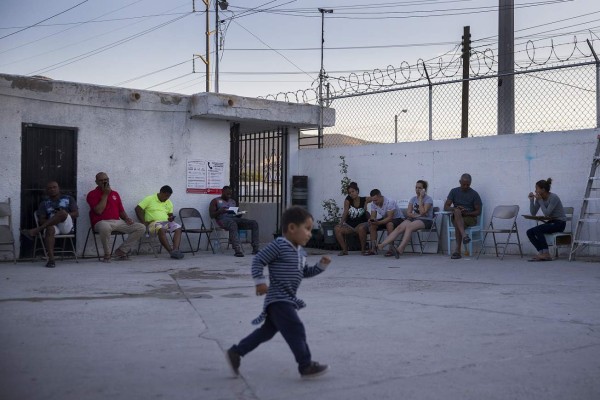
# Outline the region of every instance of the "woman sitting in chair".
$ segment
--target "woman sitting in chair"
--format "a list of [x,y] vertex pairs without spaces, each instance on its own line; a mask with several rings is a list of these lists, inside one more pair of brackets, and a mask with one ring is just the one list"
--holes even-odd
[[[426,192],[428,185],[426,181],[422,180],[417,180],[415,188],[416,196],[410,199],[407,212],[406,219],[388,235],[386,239],[378,245],[378,249],[383,249],[387,245],[391,243],[390,249],[396,258],[399,258],[410,241],[412,236],[412,233],[421,229],[430,229],[433,222],[433,200]],[[401,233],[403,236],[400,244],[396,249],[392,243]]]
[[[345,199],[343,213],[339,224],[334,228],[336,239],[342,250],[340,251],[339,256],[347,255],[348,254],[346,242],[344,236],[348,234],[357,233],[359,225],[367,222],[368,218],[368,213],[366,210],[366,205],[371,201],[369,197],[359,197],[359,188],[356,182],[351,182],[348,187],[348,195]],[[365,249],[365,243],[361,243],[361,253],[364,253]]]
[[539,209],[549,220],[533,228],[529,229],[526,233],[530,241],[538,251],[538,254],[528,261],[551,261],[552,258],[549,252],[548,245],[544,235],[559,232],[563,232],[566,226],[566,217],[561,200],[556,194],[550,192],[552,179],[536,181],[535,193],[530,192],[528,196],[530,203],[530,211],[531,215],[536,215]]

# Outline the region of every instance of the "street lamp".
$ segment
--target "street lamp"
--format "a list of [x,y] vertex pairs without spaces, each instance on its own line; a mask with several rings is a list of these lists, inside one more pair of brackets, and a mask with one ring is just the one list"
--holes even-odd
[[[395,143],[398,143],[398,118],[399,114],[395,114],[394,118],[395,120]],[[408,110],[407,109],[403,109],[399,112],[402,113],[407,113]]]

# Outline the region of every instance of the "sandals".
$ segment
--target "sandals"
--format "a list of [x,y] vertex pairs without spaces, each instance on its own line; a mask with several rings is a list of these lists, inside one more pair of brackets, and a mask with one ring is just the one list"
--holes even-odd
[[[385,257],[391,257],[395,255],[394,251],[390,248],[385,254]],[[392,247],[393,249],[393,246]]]
[[371,249],[369,250],[364,252],[363,255],[365,256],[369,256],[376,255],[377,253],[377,251],[373,249]]
[[397,259],[399,259],[400,255],[400,253],[396,247],[394,246],[393,245],[390,249],[390,250],[393,254],[393,256]]
[[338,256],[343,256],[348,255],[348,252],[346,251],[340,251],[338,254]]
[[459,254],[461,253],[455,252],[451,255],[451,259],[459,259],[463,257]]
[[118,249],[114,252],[117,261],[125,261],[129,260],[129,258],[128,254]]
[[101,260],[101,262],[106,263],[111,263],[111,258],[110,256],[108,257],[103,257]]

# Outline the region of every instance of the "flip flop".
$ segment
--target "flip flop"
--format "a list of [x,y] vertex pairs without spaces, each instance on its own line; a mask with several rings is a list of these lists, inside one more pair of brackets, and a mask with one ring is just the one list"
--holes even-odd
[[108,258],[104,257],[101,260],[101,262],[106,263],[111,263],[111,259],[109,256]]
[[374,250],[373,249],[369,250],[367,252],[363,253],[363,255],[368,256],[372,256],[377,254],[378,253]]
[[400,255],[400,254],[397,248],[393,246],[390,248],[390,252],[391,250],[393,254],[396,259],[399,259]]
[[121,252],[117,250],[116,252],[115,250],[116,261],[125,261],[129,260],[129,257],[127,253]]
[[343,256],[348,255],[348,252],[346,251],[340,251],[338,254],[338,256]]
[[389,250],[385,253],[385,257],[390,257],[395,256],[395,254],[391,249]]
[[459,259],[463,257],[458,253],[456,252],[451,255],[451,259]]

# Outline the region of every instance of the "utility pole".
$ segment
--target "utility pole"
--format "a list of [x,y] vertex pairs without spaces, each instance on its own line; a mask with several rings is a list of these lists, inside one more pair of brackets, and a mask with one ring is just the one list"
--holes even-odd
[[323,109],[324,105],[323,98],[323,90],[324,68],[324,13],[333,13],[333,9],[328,9],[318,8],[318,10],[321,14],[322,23],[321,46],[321,63],[319,75],[319,91],[318,93],[320,109],[320,114],[318,132],[318,148],[323,148]]
[[515,130],[514,97],[514,0],[499,0],[499,23],[498,28],[499,34],[498,67],[498,120],[497,124],[498,128],[498,134],[514,134]]
[[[205,33],[206,37],[206,52],[205,56],[198,55],[204,63],[206,68],[206,92],[210,92],[210,30],[209,7],[209,0],[203,0],[205,5],[206,25],[206,29]],[[194,12],[195,10],[195,2],[194,5]]]
[[462,82],[462,107],[461,130],[461,138],[465,138],[468,137],[468,122],[469,114],[468,110],[469,100],[469,80],[471,40],[470,26],[466,26],[463,28],[462,45],[463,81]]
[[215,60],[215,81],[214,85],[216,93],[219,93],[219,51],[220,47],[219,38],[219,28],[220,24],[219,13],[219,8],[222,10],[227,10],[229,3],[225,0],[215,0],[215,53],[216,51]]

